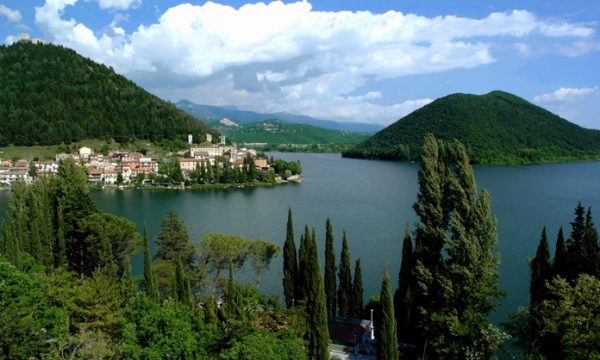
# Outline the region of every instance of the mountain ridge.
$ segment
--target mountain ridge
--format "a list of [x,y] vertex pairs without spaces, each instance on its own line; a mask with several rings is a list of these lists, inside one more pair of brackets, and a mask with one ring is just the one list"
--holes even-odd
[[441,140],[451,140],[456,139],[464,143],[473,162],[489,164],[525,164],[577,160],[593,160],[600,159],[600,130],[585,129],[562,118],[513,94],[497,90],[484,95],[478,95],[458,93],[442,97],[404,117],[352,148],[343,152],[343,156],[347,157],[412,161],[419,160],[421,145],[426,134],[431,133]]

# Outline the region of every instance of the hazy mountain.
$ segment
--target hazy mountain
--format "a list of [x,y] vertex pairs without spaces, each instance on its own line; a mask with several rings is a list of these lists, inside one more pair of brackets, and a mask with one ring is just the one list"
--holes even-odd
[[211,120],[225,117],[240,123],[249,123],[275,119],[290,123],[301,124],[306,124],[328,129],[357,132],[373,133],[382,129],[385,126],[374,124],[360,123],[340,122],[318,119],[307,116],[284,113],[260,113],[251,111],[241,110],[231,106],[217,106],[196,104],[187,100],[183,100],[176,103],[176,106],[201,119]]

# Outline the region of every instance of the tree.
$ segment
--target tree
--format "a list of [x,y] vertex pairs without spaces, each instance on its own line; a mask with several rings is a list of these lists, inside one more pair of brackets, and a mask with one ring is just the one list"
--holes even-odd
[[310,241],[310,237],[309,230],[307,225],[305,225],[304,232],[301,236],[300,241],[300,245],[298,253],[299,262],[298,271],[298,276],[296,282],[296,300],[300,302],[305,300],[308,275],[307,273],[308,253],[308,246]]
[[568,256],[563,233],[563,229],[564,228],[560,227],[557,237],[553,267],[553,272],[554,276],[560,276],[565,279],[567,279],[569,274],[568,263]]
[[277,245],[265,241],[259,240],[254,240],[249,243],[248,252],[250,262],[255,272],[256,278],[256,286],[258,289],[261,280],[261,276],[264,270],[268,268],[271,262],[274,257],[280,254],[281,250]]
[[296,283],[298,270],[296,248],[294,240],[294,233],[291,207],[288,210],[288,217],[286,230],[286,238],[283,250],[283,285],[284,295],[287,308],[291,308],[294,304]]
[[174,280],[175,288],[173,291],[175,299],[184,305],[190,305],[190,292],[189,281],[186,276],[181,261],[178,260],[176,264],[175,271],[175,282]]
[[570,238],[567,241],[567,249],[569,261],[569,279],[574,280],[578,275],[584,271],[583,267],[586,262],[585,258],[584,247],[585,225],[585,210],[580,201],[575,209],[575,219],[571,223],[572,229]]
[[356,260],[354,275],[354,279],[352,289],[351,309],[350,313],[350,317],[355,318],[360,318],[363,310],[363,297],[362,274],[360,258]]
[[346,317],[350,316],[351,301],[352,295],[352,282],[350,258],[346,233],[344,230],[343,235],[342,252],[341,250],[339,273],[338,271],[339,282],[338,295],[337,293],[339,314],[342,317]]
[[146,224],[144,224],[143,242],[144,260],[144,274],[143,287],[145,292],[148,297],[154,300],[158,300],[159,297],[157,284],[156,277],[152,264],[149,247],[148,237]]
[[324,282],[327,304],[328,314],[331,316],[335,316],[336,312],[336,269],[334,247],[333,243],[334,243],[333,231],[330,219],[328,217],[326,223],[326,233],[325,256],[325,261]]
[[378,341],[378,358],[384,360],[397,360],[399,356],[398,349],[398,345],[396,329],[397,329],[390,283],[389,275],[386,268],[384,272],[381,288],[380,298],[382,313],[382,318],[380,334],[380,338]]
[[398,280],[398,287],[395,293],[394,298],[395,312],[397,319],[398,332],[397,333],[399,339],[402,340],[412,339],[413,334],[412,333],[411,325],[413,305],[412,300],[412,293],[413,291],[411,287],[414,267],[413,260],[413,243],[407,228],[405,230],[402,251],[402,260]]
[[306,245],[306,253],[307,251],[305,273],[307,277],[306,298],[306,314],[307,324],[308,358],[312,360],[325,360],[329,359],[329,335],[328,330],[326,301],[323,280],[320,270],[316,239],[309,235]]
[[554,354],[554,358],[569,359],[596,359],[600,358],[600,310],[600,301],[597,300],[600,293],[600,279],[586,274],[581,274],[572,285],[562,278],[555,278],[551,283],[549,289],[551,296],[541,304],[540,314],[542,326],[540,331],[542,336],[550,336],[557,339],[555,347],[559,352]]
[[530,301],[531,307],[534,307],[541,303],[547,296],[546,282],[550,280],[552,275],[552,271],[550,259],[549,247],[546,230],[544,225],[541,236],[540,242],[538,246],[536,256],[530,262],[531,275],[530,290]]
[[467,353],[471,356],[489,358],[504,336],[489,336],[486,334],[500,334],[489,322],[488,314],[495,308],[497,299],[504,295],[498,287],[498,270],[499,259],[495,250],[498,243],[495,218],[491,215],[491,198],[485,190],[478,195],[472,168],[464,146],[456,141],[450,144],[439,142],[432,136],[427,136],[424,143],[421,169],[419,173],[419,192],[417,202],[414,207],[420,220],[416,230],[415,259],[415,298],[413,303],[418,308],[415,312],[419,337],[423,343],[419,344],[426,356],[445,357],[460,357]]
[[201,264],[205,264],[209,273],[214,273],[214,290],[217,284],[221,272],[227,268],[232,263],[234,267],[239,268],[243,266],[248,256],[248,251],[250,244],[250,240],[237,235],[228,235],[217,233],[209,233],[204,236],[198,247],[199,260]]
[[189,237],[185,225],[175,211],[169,210],[166,215],[161,224],[161,230],[155,239],[155,244],[159,247],[155,257],[170,261],[174,264],[179,259],[186,268],[189,268],[193,262],[194,249],[189,243]]
[[583,272],[592,276],[599,277],[600,275],[600,249],[598,243],[598,234],[593,222],[590,206],[588,208],[586,215],[584,237],[583,243],[585,258],[585,263],[583,266]]

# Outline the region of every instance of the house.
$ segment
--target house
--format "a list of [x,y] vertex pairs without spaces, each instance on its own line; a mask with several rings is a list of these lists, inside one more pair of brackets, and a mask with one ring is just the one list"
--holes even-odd
[[87,160],[93,154],[93,150],[91,148],[87,147],[81,147],[78,152],[80,158],[84,160]]
[[33,165],[34,165],[38,173],[54,174],[58,173],[59,164],[55,161],[33,161]]
[[257,169],[263,170],[267,170],[269,169],[269,165],[267,159],[254,159],[254,164]]
[[180,167],[182,172],[187,173],[185,172],[190,172],[196,169],[196,166],[200,166],[200,164],[205,160],[193,158],[180,158],[179,161]]

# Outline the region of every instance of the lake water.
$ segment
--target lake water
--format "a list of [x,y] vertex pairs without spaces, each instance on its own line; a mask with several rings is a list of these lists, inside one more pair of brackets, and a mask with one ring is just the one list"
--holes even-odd
[[[283,246],[288,207],[292,208],[297,239],[305,224],[316,227],[321,255],[324,248],[325,220],[329,216],[332,221],[336,237],[336,257],[339,262],[342,229],[347,231],[352,259],[361,257],[365,298],[378,294],[383,269],[386,264],[395,278],[400,267],[402,238],[405,225],[413,228],[416,218],[411,206],[416,201],[418,164],[350,159],[344,159],[335,154],[276,153],[274,157],[289,160],[301,159],[305,181],[301,184],[290,184],[276,187],[225,191],[169,191],[113,190],[93,192],[93,197],[103,210],[132,219],[141,231],[145,221],[152,237],[158,233],[161,221],[168,209],[174,209],[185,220],[192,241],[198,241],[204,234],[215,231],[270,241]],[[476,167],[475,172],[479,187],[488,189],[492,195],[493,211],[498,220],[501,261],[501,287],[509,293],[492,316],[494,322],[503,322],[507,314],[528,303],[529,270],[525,259],[534,255],[542,227],[547,224],[553,252],[555,239],[559,226],[564,226],[568,238],[574,208],[579,201],[600,213],[600,162],[589,162],[532,166],[504,167]],[[274,261],[261,282],[261,289],[266,292],[281,292],[281,274],[282,262],[281,257]],[[0,192],[0,211],[6,207],[8,192]],[[141,258],[135,258],[133,268],[141,272]],[[249,281],[252,277],[242,275],[241,279]],[[600,215],[596,215],[596,224],[600,224]]]

